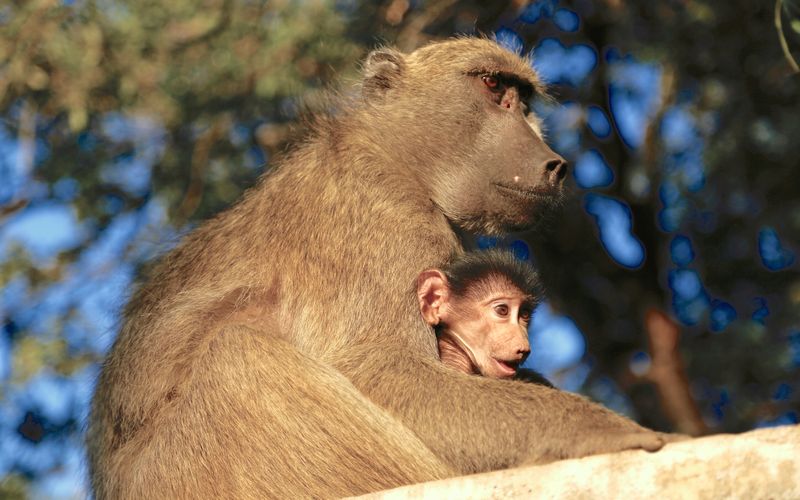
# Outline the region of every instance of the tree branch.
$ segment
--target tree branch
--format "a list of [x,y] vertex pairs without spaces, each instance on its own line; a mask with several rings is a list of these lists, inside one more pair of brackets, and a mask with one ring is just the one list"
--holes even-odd
[[653,307],[646,312],[645,325],[650,344],[651,366],[647,376],[657,387],[662,405],[667,416],[679,432],[695,436],[707,434],[708,429],[703,420],[695,402],[691,395],[687,376],[685,370],[685,365],[679,350],[680,329],[676,322],[663,312]]

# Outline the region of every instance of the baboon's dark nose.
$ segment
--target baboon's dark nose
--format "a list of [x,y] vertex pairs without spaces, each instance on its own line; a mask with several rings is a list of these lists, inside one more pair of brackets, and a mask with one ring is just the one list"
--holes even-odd
[[558,157],[550,160],[545,164],[545,175],[548,181],[552,186],[556,186],[563,182],[567,172],[568,164],[563,158]]

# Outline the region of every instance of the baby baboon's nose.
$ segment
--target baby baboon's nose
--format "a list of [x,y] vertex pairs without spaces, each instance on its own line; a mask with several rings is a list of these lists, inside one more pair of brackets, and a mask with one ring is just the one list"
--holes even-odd
[[520,362],[524,362],[526,358],[527,358],[531,351],[530,346],[526,341],[524,344],[519,346],[516,353],[519,358]]

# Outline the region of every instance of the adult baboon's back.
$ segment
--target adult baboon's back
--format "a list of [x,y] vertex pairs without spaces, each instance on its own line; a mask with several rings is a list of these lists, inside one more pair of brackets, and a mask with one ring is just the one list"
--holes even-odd
[[406,56],[390,50],[375,51],[367,59],[361,97],[343,107],[335,118],[321,119],[311,137],[230,209],[204,224],[161,260],[127,306],[124,324],[102,371],[94,399],[89,438],[93,486],[98,497],[196,497],[341,496],[464,473],[628,448],[656,449],[663,444],[660,436],[581,398],[540,386],[472,377],[449,371],[437,358],[434,336],[419,317],[412,288],[418,271],[441,264],[460,247],[451,225],[488,234],[533,226],[541,214],[559,201],[565,165],[543,142],[524,105],[538,84],[528,63],[487,40],[461,39],[428,46]]

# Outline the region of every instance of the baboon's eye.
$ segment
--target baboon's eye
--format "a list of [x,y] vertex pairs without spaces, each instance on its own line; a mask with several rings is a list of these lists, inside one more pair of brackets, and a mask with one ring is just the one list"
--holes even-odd
[[497,76],[493,75],[483,75],[482,80],[486,86],[490,89],[494,91],[498,91],[502,89],[502,85],[500,80]]
[[509,312],[509,307],[505,304],[498,304],[494,306],[495,313],[496,312],[499,316],[503,317],[507,316]]
[[520,311],[520,319],[527,322],[529,320],[530,320],[531,315],[531,311],[530,310],[526,308],[522,308]]

